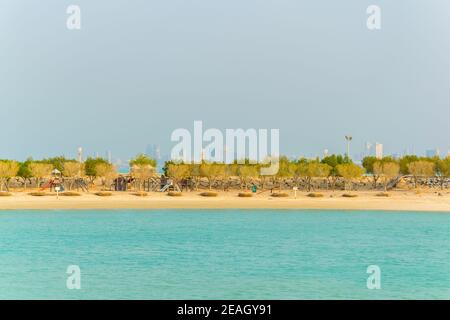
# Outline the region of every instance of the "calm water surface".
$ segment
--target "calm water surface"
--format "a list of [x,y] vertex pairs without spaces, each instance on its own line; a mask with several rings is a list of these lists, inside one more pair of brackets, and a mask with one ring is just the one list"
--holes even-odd
[[[151,210],[63,211],[0,211],[0,299],[101,299],[345,299],[349,298],[362,299],[450,299],[450,213],[416,213],[328,211],[271,210]],[[67,265],[78,265],[81,270],[81,290],[66,289]],[[381,290],[368,290],[366,269],[369,265],[378,265],[381,269]]]

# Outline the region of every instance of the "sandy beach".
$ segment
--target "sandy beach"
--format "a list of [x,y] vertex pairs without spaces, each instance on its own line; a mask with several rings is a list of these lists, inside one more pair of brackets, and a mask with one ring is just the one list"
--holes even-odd
[[231,209],[235,208],[246,209],[331,209],[354,210],[378,210],[450,212],[450,194],[447,190],[440,193],[430,191],[417,194],[413,191],[398,191],[390,192],[388,197],[379,197],[376,192],[355,192],[358,196],[354,198],[342,198],[343,191],[329,192],[321,192],[324,196],[320,198],[311,198],[304,192],[298,192],[295,199],[292,191],[288,192],[290,197],[282,198],[271,197],[268,192],[255,195],[250,198],[239,198],[236,191],[220,192],[217,197],[203,197],[198,194],[201,192],[186,192],[180,197],[170,197],[166,193],[150,192],[146,197],[140,197],[127,192],[113,192],[112,196],[101,197],[91,193],[84,193],[80,196],[72,197],[60,196],[58,200],[55,194],[40,197],[32,196],[25,192],[15,192],[9,197],[0,197],[0,210],[23,209],[149,209],[172,208],[201,209]]

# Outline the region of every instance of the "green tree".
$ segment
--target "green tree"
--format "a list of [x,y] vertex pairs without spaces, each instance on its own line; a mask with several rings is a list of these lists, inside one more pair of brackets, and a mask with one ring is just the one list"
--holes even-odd
[[[381,159],[379,159],[374,156],[368,156],[363,159],[362,164],[362,165],[366,172],[367,173],[371,175],[373,180],[373,188],[376,189],[377,187],[377,183],[383,173],[378,173],[378,171],[374,169],[375,162],[376,163],[387,163],[396,162],[393,158],[388,156]],[[387,167],[391,167],[393,166],[389,166]]]
[[[102,189],[106,189],[106,185],[113,179],[115,178],[116,174],[116,169],[113,165],[109,163],[108,163],[101,162],[97,163],[94,170],[95,170],[95,176],[101,178],[101,181]],[[86,168],[85,171],[86,173]]]
[[366,171],[366,173],[371,174],[373,179],[373,186],[376,190],[378,179],[379,181],[380,175],[375,173],[374,170],[374,164],[379,161],[375,156],[368,156],[363,159],[362,164],[363,167]]
[[180,164],[184,162],[176,162],[172,160],[168,160],[167,162],[166,160],[162,169],[164,175],[167,176],[168,176],[168,169],[169,165],[176,164]]
[[299,187],[302,181],[306,175],[306,166],[308,162],[308,160],[304,158],[302,158],[297,161],[295,161],[289,162],[288,167],[289,175],[293,178],[294,186]]
[[398,176],[400,171],[400,167],[399,164],[393,161],[378,161],[373,164],[373,171],[375,175],[379,176],[383,180],[384,190],[387,191],[387,186],[389,181],[394,178]]
[[131,172],[132,176],[136,179],[139,191],[145,182],[145,181],[151,178],[155,175],[156,171],[157,161],[150,157],[145,154],[141,153],[134,158],[129,161],[129,164],[131,168]]
[[408,166],[408,172],[413,176],[414,184],[414,188],[417,188],[417,183],[419,178],[428,178],[435,175],[435,165],[432,161],[426,160],[417,160],[419,161],[414,161],[409,163]]
[[31,170],[30,172],[29,165],[31,164],[32,160],[32,158],[28,158],[26,161],[19,163],[19,170],[17,174],[17,176],[21,178],[23,180],[24,188],[25,190],[27,187],[27,183],[32,177]]
[[72,190],[73,186],[74,183],[76,178],[80,178],[84,172],[84,168],[83,164],[76,161],[68,161],[64,163],[63,167],[62,174],[69,179],[69,190]]
[[414,162],[419,160],[419,158],[415,155],[404,155],[399,161],[400,169],[400,173],[404,175],[406,175],[410,174],[409,167],[408,167],[411,162]]
[[312,182],[313,178],[324,178],[328,177],[331,171],[331,167],[327,164],[324,164],[317,161],[313,161],[309,163],[308,163],[306,172],[307,182],[308,191],[310,191],[312,187]]
[[9,183],[10,179],[17,176],[19,169],[19,163],[13,160],[0,160],[0,191],[3,191],[3,186],[5,186],[7,191],[8,189],[9,191]]
[[339,174],[337,168],[338,165],[352,163],[350,159],[348,157],[344,157],[341,155],[337,155],[333,154],[323,158],[320,163],[327,164],[330,168],[330,170],[327,179],[328,177],[328,184],[331,185],[332,190],[336,189],[335,188],[336,183],[339,177]]
[[286,178],[292,177],[292,174],[290,170],[290,166],[291,162],[289,160],[286,156],[280,156],[279,159],[279,169],[277,173],[273,176],[275,186],[276,185],[278,185],[278,189],[281,191],[282,186],[283,182]]
[[170,177],[173,181],[175,185],[178,185],[181,180],[186,178],[190,176],[191,166],[187,164],[181,163],[167,163],[166,166],[166,176]]
[[343,163],[345,164],[340,164],[336,166],[337,171],[340,176],[344,178],[345,184],[344,189],[346,190],[348,184],[353,182],[353,180],[361,177],[364,172],[363,168],[355,164],[351,163]]
[[190,171],[189,175],[194,183],[194,189],[198,191],[198,187],[202,178],[202,176],[200,170],[200,164],[196,163],[193,163],[188,165],[190,169]]
[[53,168],[51,164],[39,162],[33,162],[29,164],[29,169],[32,177],[34,177],[36,181],[36,185],[38,189],[39,187],[42,179],[51,175]]
[[229,187],[231,178],[232,176],[236,176],[237,174],[237,167],[229,164],[224,164],[224,173],[223,175],[222,188],[224,192]]
[[139,166],[151,166],[154,168],[158,167],[157,166],[157,161],[154,159],[150,157],[145,154],[141,153],[142,154],[139,154],[134,158],[129,161],[129,163],[130,167]]
[[50,164],[53,166],[53,169],[57,169],[58,171],[62,173],[64,170],[64,165],[69,162],[76,163],[78,163],[79,162],[73,159],[68,159],[63,156],[59,156],[57,157],[45,158],[45,159],[38,161],[36,161],[34,162],[38,162]]
[[259,171],[258,172],[258,167],[256,165],[248,164],[242,164],[244,165],[239,165],[238,168],[237,174],[241,182],[241,187],[244,186],[244,189],[248,189],[249,182],[253,179],[258,177]]
[[292,167],[296,169],[295,170],[294,174],[304,181],[304,183],[306,186],[306,190],[309,191],[314,188],[312,183],[314,178],[326,178],[330,175],[331,168],[328,164],[322,163],[317,160],[310,161],[304,160],[306,159],[302,159]]
[[154,176],[156,172],[155,167],[150,164],[134,164],[131,169],[131,174],[132,176],[135,180],[137,184],[137,188],[139,191],[146,181]]
[[200,166],[199,171],[200,169],[200,175],[208,180],[209,187],[210,191],[212,189],[212,185],[220,178],[224,176],[225,172],[225,168],[224,164],[214,163],[209,163],[203,162]]
[[438,159],[436,162],[436,175],[438,176],[441,189],[444,189],[444,184],[447,179],[450,178],[450,156],[443,159]]
[[96,178],[102,176],[98,174],[97,170],[97,166],[101,164],[105,166],[99,167],[106,169],[110,164],[107,160],[100,157],[95,158],[89,157],[85,160],[84,165],[85,175],[88,177],[90,184],[94,184],[93,183]]

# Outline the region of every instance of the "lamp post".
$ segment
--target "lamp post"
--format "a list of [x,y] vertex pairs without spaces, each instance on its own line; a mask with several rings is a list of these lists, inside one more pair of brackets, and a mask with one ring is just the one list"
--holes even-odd
[[350,143],[352,140],[352,136],[348,135],[346,135],[345,138],[347,142],[347,158],[350,159]]

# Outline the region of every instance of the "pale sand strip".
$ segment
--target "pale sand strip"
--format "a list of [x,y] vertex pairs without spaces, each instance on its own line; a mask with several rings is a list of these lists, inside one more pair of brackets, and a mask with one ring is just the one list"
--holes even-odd
[[100,197],[93,194],[84,194],[78,197],[61,197],[57,200],[55,196],[36,197],[20,192],[14,193],[9,197],[0,197],[0,209],[158,209],[162,208],[217,209],[230,209],[234,208],[249,209],[332,209],[355,210],[384,210],[407,211],[423,211],[450,212],[450,195],[446,190],[441,197],[434,193],[416,194],[412,192],[400,191],[392,192],[390,197],[377,197],[375,192],[358,192],[358,198],[341,198],[342,192],[323,192],[324,198],[308,198],[305,193],[299,193],[295,200],[291,191],[289,198],[271,198],[268,193],[261,194],[251,198],[237,198],[237,191],[221,192],[219,196],[214,198],[207,198],[199,196],[199,192],[185,192],[182,197],[170,197],[163,193],[152,192],[146,197],[137,197],[128,193],[115,192],[109,197]]

